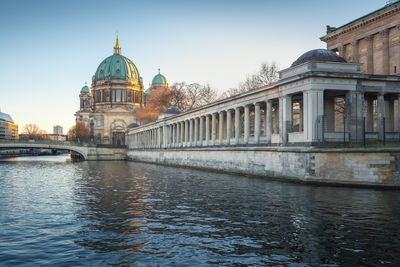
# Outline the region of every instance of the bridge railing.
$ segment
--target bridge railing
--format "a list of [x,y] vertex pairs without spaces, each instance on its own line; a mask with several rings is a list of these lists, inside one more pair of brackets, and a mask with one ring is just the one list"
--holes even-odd
[[31,139],[27,140],[23,140],[17,139],[19,140],[0,140],[0,144],[31,144],[48,145],[52,145],[73,146],[89,147],[108,148],[127,148],[127,146],[125,145],[105,144],[97,144],[85,142],[67,141],[42,140],[35,140]]
[[25,140],[21,140],[17,139],[19,140],[0,140],[0,144],[24,144],[28,143],[33,144],[39,144],[58,145],[62,145],[66,146],[70,145],[77,146],[88,146],[89,144],[85,142],[78,142],[80,143],[73,141],[64,141],[44,140],[35,140],[31,139]]

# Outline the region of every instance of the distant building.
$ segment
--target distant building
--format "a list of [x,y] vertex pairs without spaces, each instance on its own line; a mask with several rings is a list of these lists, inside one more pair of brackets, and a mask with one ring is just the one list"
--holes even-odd
[[57,134],[49,134],[48,136],[50,140],[55,141],[67,141],[67,135]]
[[0,140],[3,139],[18,139],[18,125],[14,123],[14,122],[10,115],[2,112],[0,112]]
[[53,127],[53,134],[56,135],[63,135],[63,127],[58,125],[57,125]]
[[339,27],[335,27],[327,26],[327,34],[320,39],[327,44],[327,49],[336,52],[348,62],[362,63],[361,70],[363,74],[394,75],[400,75],[400,1],[395,1],[388,4],[382,8],[361,17]]

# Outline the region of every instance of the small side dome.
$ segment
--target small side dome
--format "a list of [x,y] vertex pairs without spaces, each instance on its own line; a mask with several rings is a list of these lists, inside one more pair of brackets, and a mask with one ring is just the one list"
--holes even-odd
[[152,85],[167,85],[167,81],[165,77],[160,73],[160,67],[158,70],[159,73],[155,76],[154,77],[152,80]]
[[132,123],[128,125],[127,128],[134,128],[140,126],[136,123]]
[[294,67],[301,64],[312,61],[329,62],[341,62],[345,63],[347,61],[346,60],[338,55],[334,52],[326,49],[315,49],[307,52],[301,55],[297,60],[292,63],[291,67]]
[[80,92],[83,93],[90,93],[90,89],[89,88],[86,84],[85,82],[85,86],[82,87]]
[[163,114],[179,114],[183,112],[178,108],[173,106],[172,106],[170,107],[169,107],[163,111]]

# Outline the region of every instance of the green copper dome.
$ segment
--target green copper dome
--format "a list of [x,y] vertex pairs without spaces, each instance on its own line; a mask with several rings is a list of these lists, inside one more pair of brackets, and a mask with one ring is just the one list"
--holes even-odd
[[152,81],[153,86],[154,85],[156,84],[161,85],[165,85],[167,84],[167,80],[166,79],[161,73],[160,75],[160,69],[158,69],[159,73],[155,76],[154,77]]
[[86,85],[82,87],[81,92],[82,93],[89,93],[90,91],[89,87]]
[[139,83],[141,78],[140,77],[139,72],[135,65],[131,60],[126,57],[122,56],[121,51],[118,40],[118,36],[117,35],[116,43],[114,47],[114,53],[112,56],[108,57],[101,62],[97,69],[93,79],[94,82],[100,80],[114,80],[112,79],[129,80],[134,79]]
[[126,57],[119,54],[115,54],[109,57],[108,57],[101,62],[94,76],[94,81],[103,80],[111,80],[116,79],[127,80],[134,79],[138,81],[140,76],[138,70],[132,61]]

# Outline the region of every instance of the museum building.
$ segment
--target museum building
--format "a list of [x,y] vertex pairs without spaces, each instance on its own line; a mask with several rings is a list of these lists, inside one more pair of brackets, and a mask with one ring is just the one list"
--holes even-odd
[[327,49],[336,52],[348,62],[361,63],[361,71],[365,74],[390,75],[400,75],[400,1],[390,1],[388,4],[381,8],[354,20],[339,27],[332,27],[328,25],[326,35],[320,39],[327,44]]

